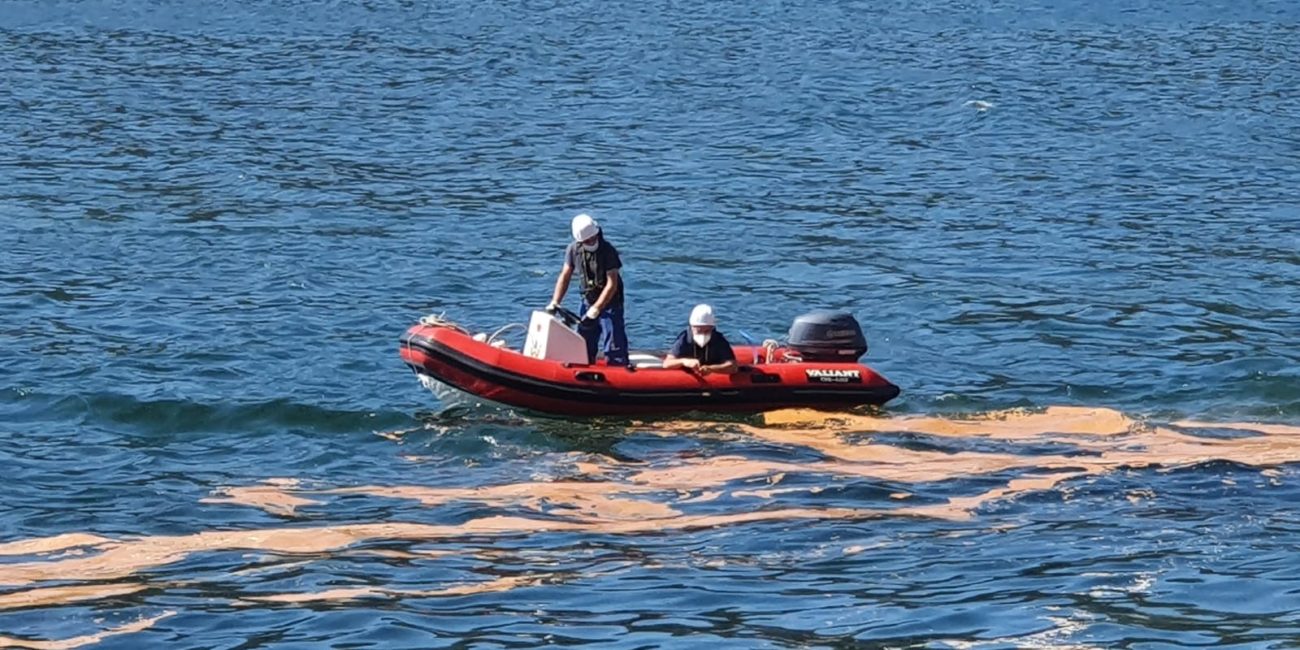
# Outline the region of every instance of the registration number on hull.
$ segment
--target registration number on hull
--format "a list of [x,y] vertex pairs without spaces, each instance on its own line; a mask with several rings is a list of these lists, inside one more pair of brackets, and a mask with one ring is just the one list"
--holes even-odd
[[861,383],[862,379],[860,370],[852,369],[806,369],[806,378],[811,382],[828,383]]

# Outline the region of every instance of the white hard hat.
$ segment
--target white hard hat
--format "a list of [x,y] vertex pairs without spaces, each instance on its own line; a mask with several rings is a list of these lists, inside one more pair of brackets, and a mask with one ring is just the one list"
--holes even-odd
[[706,304],[698,304],[692,311],[689,320],[690,326],[715,326],[716,324],[714,313],[712,307]]
[[599,224],[590,216],[584,213],[574,217],[572,221],[572,232],[573,236],[576,241],[582,241],[595,236],[600,232]]

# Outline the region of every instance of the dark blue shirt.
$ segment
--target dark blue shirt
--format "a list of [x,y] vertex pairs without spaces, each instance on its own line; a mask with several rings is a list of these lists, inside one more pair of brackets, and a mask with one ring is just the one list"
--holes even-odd
[[719,331],[715,330],[706,346],[702,348],[696,345],[693,339],[691,330],[687,329],[680,334],[674,342],[670,350],[671,355],[678,358],[694,358],[704,365],[715,365],[735,360],[734,352],[729,342]]
[[[600,235],[597,250],[593,252],[586,251],[579,242],[573,242],[566,248],[565,263],[571,267],[579,279],[583,298],[588,306],[594,304],[603,291],[608,281],[607,272],[621,268],[621,262],[617,249]],[[621,276],[617,289],[607,307],[622,308],[624,300],[623,282]]]

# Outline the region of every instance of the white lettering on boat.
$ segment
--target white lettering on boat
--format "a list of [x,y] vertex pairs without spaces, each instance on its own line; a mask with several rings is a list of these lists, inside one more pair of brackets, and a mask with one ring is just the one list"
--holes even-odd
[[861,371],[856,369],[806,369],[806,376],[808,380],[823,383],[861,383]]

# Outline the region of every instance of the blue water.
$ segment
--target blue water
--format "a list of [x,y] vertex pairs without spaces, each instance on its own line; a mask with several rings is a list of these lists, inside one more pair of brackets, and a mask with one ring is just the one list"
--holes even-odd
[[[547,644],[601,647],[1293,647],[1300,634],[1295,513],[1300,415],[1300,5],[1291,2],[1093,3],[928,0],[905,7],[853,2],[608,3],[9,1],[0,10],[0,429],[0,544],[77,532],[106,538],[96,547],[0,554],[0,644],[39,641],[135,648],[528,647]],[[797,313],[826,306],[855,312],[872,344],[866,361],[904,390],[875,423],[768,440],[735,422],[558,421],[492,408],[447,408],[417,384],[397,357],[397,335],[423,315],[440,312],[480,331],[520,320],[548,300],[574,213],[593,213],[624,256],[632,347],[665,347],[697,301],[715,305],[723,331],[778,337]],[[1077,407],[1131,419],[1118,448],[1047,425],[1036,442],[996,429],[948,436],[941,422],[1048,410]],[[1043,476],[1043,454],[1125,454],[1132,447],[1169,466],[1126,463],[978,502],[964,519],[876,512],[909,503],[936,505]],[[885,478],[824,441],[953,457],[983,452],[1021,459],[998,467],[907,465]],[[573,481],[645,488],[638,471],[687,471],[680,491],[656,483],[609,510],[567,493],[531,501],[492,490],[540,495]],[[336,544],[265,544],[266,531],[423,523],[456,531],[365,529]],[[1160,452],[1157,432],[1183,420],[1220,422],[1173,429],[1212,440],[1262,439],[1259,448]],[[314,500],[294,507],[212,502],[240,487]],[[378,591],[305,603],[257,599],[362,587]],[[804,465],[731,477],[717,472],[733,460]],[[421,502],[402,490],[485,489]],[[261,541],[214,542],[213,531],[249,531]],[[52,588],[118,589],[68,600]],[[186,546],[153,557],[131,543]],[[484,533],[495,515],[522,518]]]

